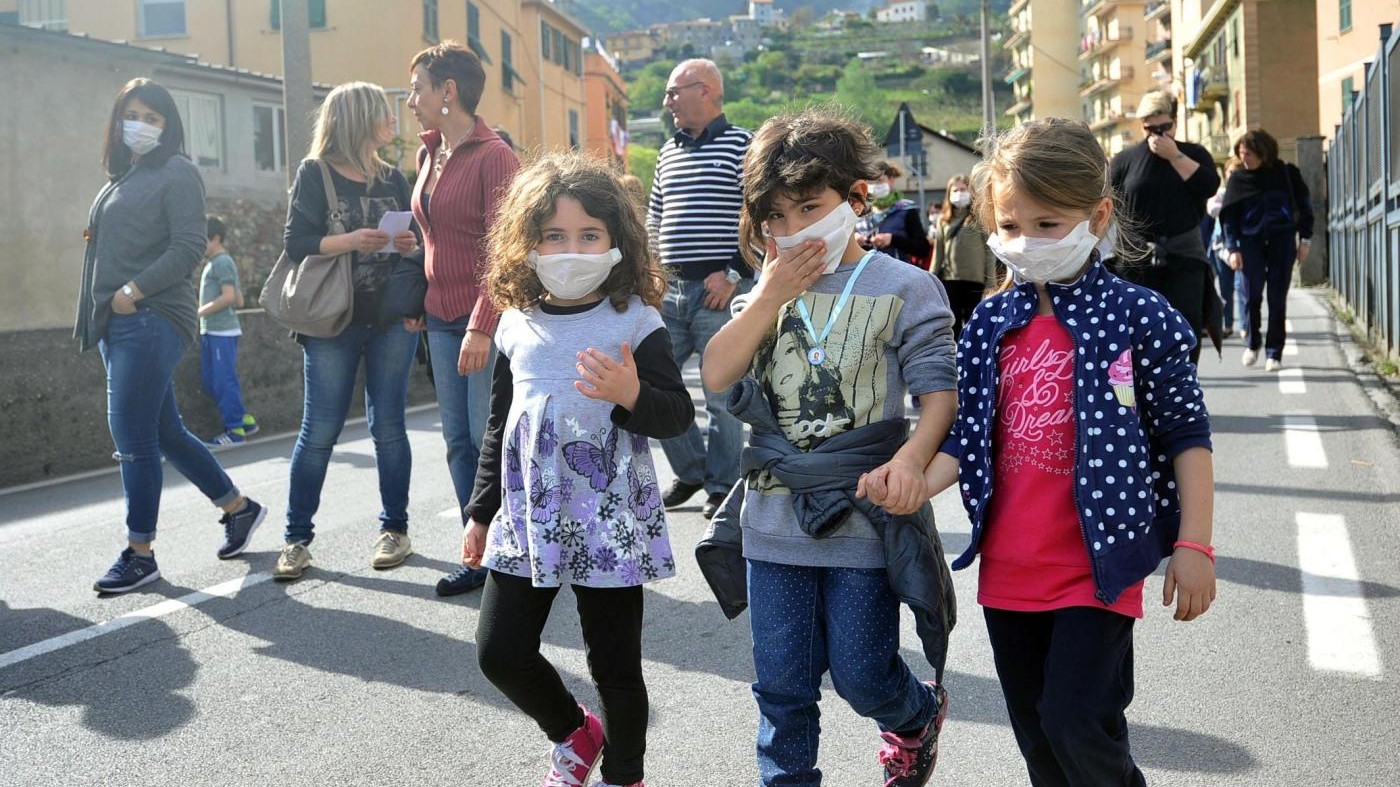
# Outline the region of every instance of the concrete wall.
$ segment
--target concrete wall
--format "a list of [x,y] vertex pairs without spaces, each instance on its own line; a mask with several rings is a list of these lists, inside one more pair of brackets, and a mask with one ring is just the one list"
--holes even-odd
[[[113,447],[106,422],[104,369],[97,351],[79,355],[67,329],[12,331],[0,343],[0,410],[9,426],[0,455],[0,488],[86,471],[111,467]],[[240,343],[239,371],[247,407],[257,418],[266,435],[292,431],[299,427],[303,397],[301,348],[259,309],[240,314],[244,335]],[[199,380],[199,354],[197,346],[182,359],[175,378],[176,396],[188,429],[206,439],[221,431],[219,416],[211,400],[202,391]],[[421,366],[416,365],[411,375],[410,405],[434,401],[433,390]],[[352,402],[351,418],[363,412],[363,376]]]
[[1031,33],[1028,48],[1028,62],[1032,69],[1033,98],[1032,119],[1055,117],[1082,118],[1082,112],[1079,94],[1080,74],[1078,68],[1079,16],[1079,0],[1031,0],[1029,8]]

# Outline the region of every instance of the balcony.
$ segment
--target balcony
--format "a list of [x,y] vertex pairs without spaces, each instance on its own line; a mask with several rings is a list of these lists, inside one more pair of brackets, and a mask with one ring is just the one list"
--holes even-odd
[[1135,119],[1135,113],[1130,111],[1126,112],[1115,111],[1109,113],[1098,119],[1093,121],[1089,124],[1090,130],[1096,133],[1102,131],[1110,129],[1120,124],[1129,122]]
[[1031,72],[1031,68],[1024,66],[1014,68],[1006,74],[1003,78],[1004,83],[1009,84],[1013,84],[1025,77]]
[[1088,60],[1111,51],[1121,43],[1132,40],[1134,31],[1129,27],[1123,27],[1111,34],[1105,35],[1095,33],[1084,36],[1081,42],[1079,61]]
[[1079,94],[1082,98],[1087,98],[1115,87],[1125,82],[1130,82],[1134,76],[1134,69],[1130,67],[1122,67],[1118,75],[1109,74],[1090,78],[1081,83]]
[[1030,112],[1033,105],[1032,99],[1029,96],[1018,101],[1006,110],[1003,114],[1009,117],[1018,118]]
[[1013,0],[1013,1],[1007,12],[1008,17],[1014,16],[1028,6],[1030,0]]
[[1030,40],[1030,29],[1016,29],[1002,44],[1003,48],[1010,51],[1014,50],[1024,43]]
[[1202,75],[1202,83],[1200,91],[1200,97],[1203,102],[1217,100],[1228,97],[1229,91],[1228,73],[1223,69],[1207,68]]
[[1145,21],[1151,21],[1157,19],[1166,18],[1170,16],[1171,5],[1169,0],[1151,0],[1146,5],[1144,9],[1144,17]]
[[1148,43],[1146,47],[1146,63],[1154,63],[1160,61],[1169,60],[1171,56],[1172,38],[1167,38]]
[[1233,154],[1229,135],[1222,133],[1212,133],[1206,141],[1206,147],[1217,161],[1224,161],[1230,158]]
[[1133,2],[1133,0],[1082,0],[1080,12],[1080,16],[1091,16],[1096,15],[1110,6],[1117,6],[1124,3]]

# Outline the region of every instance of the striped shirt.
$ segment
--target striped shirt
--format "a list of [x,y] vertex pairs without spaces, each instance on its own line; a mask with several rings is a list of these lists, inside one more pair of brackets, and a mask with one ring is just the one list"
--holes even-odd
[[680,267],[682,278],[701,278],[705,274],[731,265],[742,272],[748,271],[739,259],[738,228],[742,201],[741,176],[744,157],[752,136],[748,130],[732,125],[721,114],[695,138],[682,129],[660,149],[648,210],[647,229],[663,264]]
[[419,135],[425,146],[419,151],[419,171],[412,197],[412,209],[418,225],[422,230],[428,290],[424,305],[428,313],[449,323],[470,314],[468,329],[493,335],[499,314],[490,302],[483,285],[487,260],[485,238],[497,213],[505,187],[511,183],[519,166],[515,152],[478,116],[473,132],[447,159],[425,208],[423,190],[442,136],[435,130]]

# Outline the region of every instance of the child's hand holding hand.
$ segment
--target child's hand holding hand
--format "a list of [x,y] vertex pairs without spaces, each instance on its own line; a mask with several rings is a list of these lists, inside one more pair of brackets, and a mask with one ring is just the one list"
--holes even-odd
[[489,526],[472,519],[463,530],[462,563],[478,569],[484,554],[484,549]]
[[578,353],[577,369],[582,379],[574,383],[575,389],[589,398],[611,402],[630,411],[634,409],[640,393],[640,385],[635,362],[629,343],[624,342],[621,347],[621,361],[615,360],[605,353],[594,348]]
[[866,474],[862,475],[858,482],[856,498],[868,498],[871,502],[884,508],[892,515],[899,516],[911,514],[918,510],[929,497],[924,481],[923,468],[901,458],[896,458]]
[[769,301],[775,305],[785,304],[805,292],[819,279],[825,266],[823,257],[825,250],[825,241],[813,240],[805,241],[792,248],[780,251],[771,236],[766,241],[766,261],[759,282],[754,291],[754,301]]
[[1173,616],[1177,621],[1191,621],[1205,613],[1216,597],[1216,588],[1214,562],[1205,554],[1188,548],[1177,547],[1168,563],[1163,588],[1163,606],[1170,606],[1175,595],[1177,602],[1177,609]]

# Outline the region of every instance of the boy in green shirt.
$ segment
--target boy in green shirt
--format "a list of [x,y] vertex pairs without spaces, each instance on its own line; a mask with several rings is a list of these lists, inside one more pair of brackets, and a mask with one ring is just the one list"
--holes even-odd
[[221,414],[225,431],[206,443],[213,449],[240,443],[259,430],[255,418],[245,411],[236,367],[237,351],[241,327],[235,310],[245,303],[235,263],[223,246],[227,228],[219,217],[207,216],[207,263],[201,277],[199,316],[201,339],[201,376],[204,389],[214,400]]

